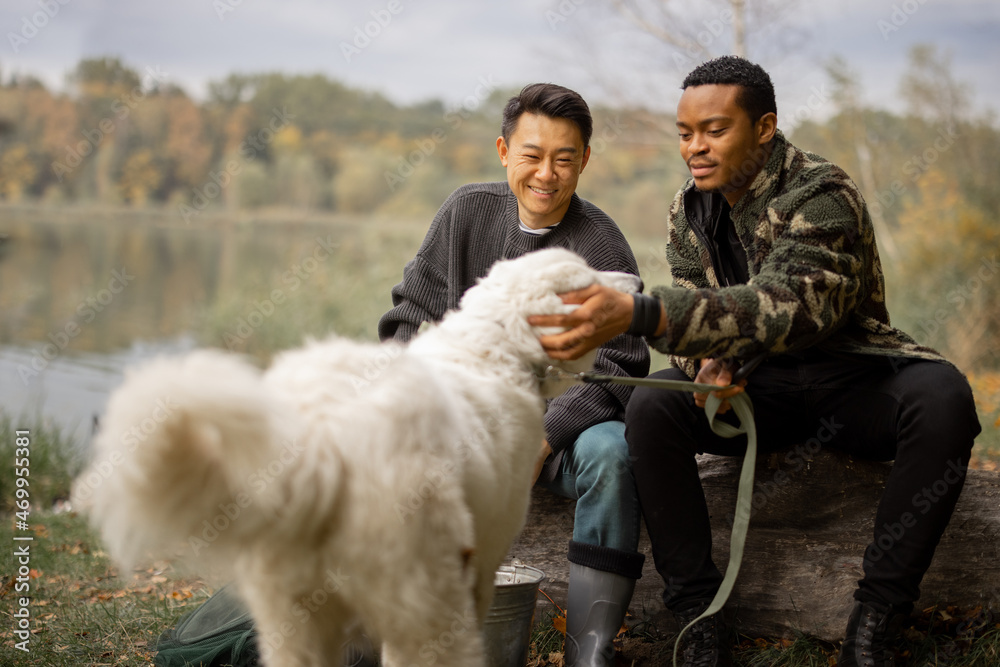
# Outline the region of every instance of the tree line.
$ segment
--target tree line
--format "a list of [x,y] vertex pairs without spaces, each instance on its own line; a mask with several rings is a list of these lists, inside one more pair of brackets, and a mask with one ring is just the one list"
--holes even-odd
[[[436,100],[404,107],[376,93],[354,89],[320,75],[236,74],[210,84],[207,99],[199,104],[157,70],[135,71],[116,58],[83,59],[70,74],[71,93],[54,93],[32,77],[7,80],[0,88],[0,119],[6,120],[7,130],[0,138],[0,197],[9,202],[34,201],[57,203],[91,202],[137,206],[171,206],[189,222],[208,209],[228,211],[272,206],[316,209],[348,213],[385,212],[400,215],[421,215],[434,210],[453,188],[464,182],[504,177],[491,145],[498,134],[501,108],[512,93],[483,78],[470,96],[451,108]],[[663,155],[639,150],[637,168],[662,172]],[[594,137],[601,141],[620,139],[598,123]],[[608,112],[607,126],[622,114]]]
[[[505,177],[493,149],[503,105],[512,93],[483,78],[470,96],[453,107],[436,100],[401,106],[377,93],[355,89],[321,75],[235,74],[210,84],[205,101],[197,102],[155,68],[139,71],[112,57],[81,60],[70,75],[70,92],[53,92],[31,76],[0,81],[0,197],[4,202],[87,203],[166,209],[194,225],[204,214],[270,208],[385,215],[425,223],[450,192],[461,183]],[[994,115],[972,115],[968,86],[952,78],[949,60],[930,46],[916,46],[898,88],[905,112],[867,107],[855,75],[839,60],[827,65],[833,91],[823,120],[805,121],[787,133],[795,144],[840,164],[861,187],[873,215],[895,309],[923,342],[952,350],[966,368],[981,364],[1000,368],[1000,281],[994,252],[1000,247],[1000,187],[1000,135]],[[580,194],[608,211],[632,237],[662,238],[668,201],[688,176],[677,154],[673,115],[641,109],[595,106],[594,154],[580,183]]]

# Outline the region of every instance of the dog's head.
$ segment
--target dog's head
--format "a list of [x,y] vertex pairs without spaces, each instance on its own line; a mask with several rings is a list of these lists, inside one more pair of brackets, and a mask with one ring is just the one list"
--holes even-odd
[[[575,361],[567,362],[553,360],[545,354],[538,340],[538,336],[559,333],[561,329],[533,327],[527,323],[527,317],[533,315],[569,313],[579,306],[563,304],[559,294],[584,288],[597,283],[625,292],[636,292],[642,287],[638,276],[619,272],[602,272],[591,268],[582,257],[566,249],[554,248],[534,252],[515,259],[497,262],[479,283],[467,291],[461,300],[460,308],[462,312],[498,322],[503,326],[508,340],[514,342],[520,355],[541,373],[549,365],[572,372],[591,370],[596,352],[592,352]],[[542,394],[548,397],[559,395],[573,383],[549,377],[542,382]]]

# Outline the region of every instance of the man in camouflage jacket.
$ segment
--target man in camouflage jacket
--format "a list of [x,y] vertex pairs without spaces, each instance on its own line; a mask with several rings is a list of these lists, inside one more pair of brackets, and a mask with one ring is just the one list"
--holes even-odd
[[711,225],[712,210],[706,211],[706,200],[722,198],[697,189],[692,178],[677,195],[669,208],[667,256],[675,289],[655,286],[650,292],[664,303],[667,326],[663,334],[650,340],[651,345],[668,356],[693,379],[696,374],[695,357],[750,359],[761,353],[775,354],[820,346],[829,350],[871,355],[912,357],[943,361],[936,351],[916,344],[910,336],[891,326],[885,300],[884,280],[869,213],[858,189],[843,170],[824,159],[792,146],[778,129],[774,137],[767,162],[729,214],[739,242],[747,251],[748,284],[731,284],[715,265],[719,258],[709,250],[712,240],[705,229]]
[[[827,426],[828,445],[859,457],[894,461],[877,514],[838,665],[892,665],[891,639],[899,622],[919,597],[919,585],[960,493],[973,442],[980,428],[968,382],[951,363],[890,325],[883,280],[871,219],[861,194],[842,169],[789,143],[776,127],[776,108],[771,80],[759,66],[729,55],[702,64],[685,79],[678,113],[679,149],[693,176],[675,197],[669,212],[667,253],[674,285],[653,288],[650,295],[628,295],[595,286],[562,297],[582,306],[569,315],[531,318],[532,324],[567,327],[567,333],[541,338],[554,358],[573,358],[621,331],[644,334],[651,346],[671,356],[675,367],[652,375],[664,379],[689,379],[728,388],[739,363],[761,364],[734,387],[713,393],[725,400],[745,389],[752,400],[761,451],[778,451],[796,446]],[[695,454],[742,455],[746,444],[714,435],[702,411],[707,395],[638,388],[628,405],[626,436],[656,566],[665,583],[664,601],[683,625],[702,614],[723,579],[712,560],[709,518]],[[732,665],[730,648],[718,619],[709,617],[690,630],[685,665]],[[924,490],[945,486],[934,502],[917,502]]]

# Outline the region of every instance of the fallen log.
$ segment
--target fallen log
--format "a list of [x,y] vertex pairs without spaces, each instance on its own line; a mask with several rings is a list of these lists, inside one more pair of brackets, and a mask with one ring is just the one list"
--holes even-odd
[[[727,608],[734,617],[737,630],[752,636],[789,637],[799,632],[830,641],[842,639],[861,567],[863,551],[872,537],[875,510],[892,464],[857,460],[835,451],[821,450],[800,465],[790,466],[779,455],[762,456],[757,465],[752,517],[741,574]],[[1000,473],[970,470],[955,512],[922,585],[917,610],[934,605],[985,606],[1000,609]],[[527,525],[509,555],[544,571],[547,577],[541,588],[559,605],[565,607],[568,573],[566,550],[572,534],[574,503],[535,488]],[[728,561],[729,533],[736,502],[737,481],[741,459],[706,455],[698,462],[713,524],[713,554],[722,570]],[[630,608],[633,615],[650,621],[667,631],[677,627],[661,602],[663,582],[654,569],[647,536],[643,533],[639,549],[648,556]],[[552,606],[540,595],[540,610]]]

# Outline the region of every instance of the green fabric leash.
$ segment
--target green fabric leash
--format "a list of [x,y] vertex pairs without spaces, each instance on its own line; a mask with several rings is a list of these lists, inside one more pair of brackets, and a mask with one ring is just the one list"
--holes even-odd
[[587,383],[609,383],[669,390],[709,393],[704,410],[712,431],[721,437],[730,438],[743,434],[747,434],[747,446],[739,481],[735,514],[731,537],[729,562],[724,577],[716,594],[706,610],[682,629],[675,642],[673,654],[673,666],[677,667],[677,655],[681,639],[688,629],[697,623],[721,610],[732,592],[742,561],[751,512],[751,504],[757,448],[757,438],[752,404],[745,391],[728,399],[740,422],[738,428],[715,418],[722,401],[710,392],[727,389],[735,386],[722,387],[696,382],[623,377],[582,373],[572,374],[550,367],[547,373]]

